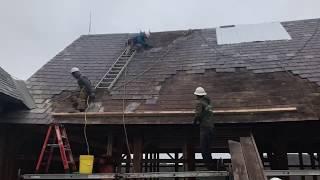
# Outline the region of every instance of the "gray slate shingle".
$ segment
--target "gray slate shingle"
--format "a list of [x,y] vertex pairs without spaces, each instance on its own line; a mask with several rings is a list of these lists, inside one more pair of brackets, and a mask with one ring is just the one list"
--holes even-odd
[[16,87],[14,80],[5,70],[0,67],[0,93],[2,93],[6,95],[10,96],[16,99],[21,100],[21,97],[19,92]]

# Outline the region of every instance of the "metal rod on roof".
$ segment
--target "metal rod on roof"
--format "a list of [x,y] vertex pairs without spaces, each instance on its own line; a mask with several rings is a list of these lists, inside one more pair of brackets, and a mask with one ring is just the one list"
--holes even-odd
[[92,18],[92,14],[90,9],[89,20],[89,27],[88,34],[92,33],[91,32]]

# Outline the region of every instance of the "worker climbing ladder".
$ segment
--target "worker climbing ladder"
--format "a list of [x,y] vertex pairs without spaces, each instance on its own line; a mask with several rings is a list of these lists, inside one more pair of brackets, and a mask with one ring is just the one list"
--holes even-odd
[[98,83],[95,88],[101,88],[110,90],[118,79],[123,71],[127,66],[135,54],[137,52],[133,49],[129,47],[131,46],[127,46],[127,47],[121,54],[107,72]]
[[49,128],[48,128],[41,152],[38,159],[35,172],[38,173],[43,172],[48,173],[53,157],[54,151],[57,148],[59,148],[61,160],[62,160],[63,167],[65,172],[75,172],[76,170],[76,166],[73,157],[71,149],[65,128],[64,126],[57,124],[50,124]]

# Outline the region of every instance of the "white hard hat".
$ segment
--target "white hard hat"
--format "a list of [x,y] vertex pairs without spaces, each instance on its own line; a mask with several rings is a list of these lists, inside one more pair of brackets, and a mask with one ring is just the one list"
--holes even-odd
[[150,31],[146,31],[145,33],[146,37],[148,37],[149,38],[151,34]]
[[207,94],[204,89],[205,88],[199,87],[197,87],[194,93],[195,95],[202,96],[207,95]]
[[274,177],[269,180],[283,180],[277,177]]
[[80,68],[74,67],[69,71],[72,73],[81,71],[78,69]]

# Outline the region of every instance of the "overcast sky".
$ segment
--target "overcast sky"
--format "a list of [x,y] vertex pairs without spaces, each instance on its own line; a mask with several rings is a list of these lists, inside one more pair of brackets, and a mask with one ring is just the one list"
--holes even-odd
[[136,32],[140,30],[149,29],[152,31],[159,31],[185,29],[215,27],[223,25],[238,24],[248,24],[266,22],[295,20],[315,18],[320,18],[320,13],[319,9],[320,5],[320,0],[202,0],[49,0],[0,0],[0,66],[14,76],[21,79],[27,79],[37,70],[71,42],[83,34],[88,34],[89,15],[92,11],[92,28],[91,33],[95,34],[127,32]]

